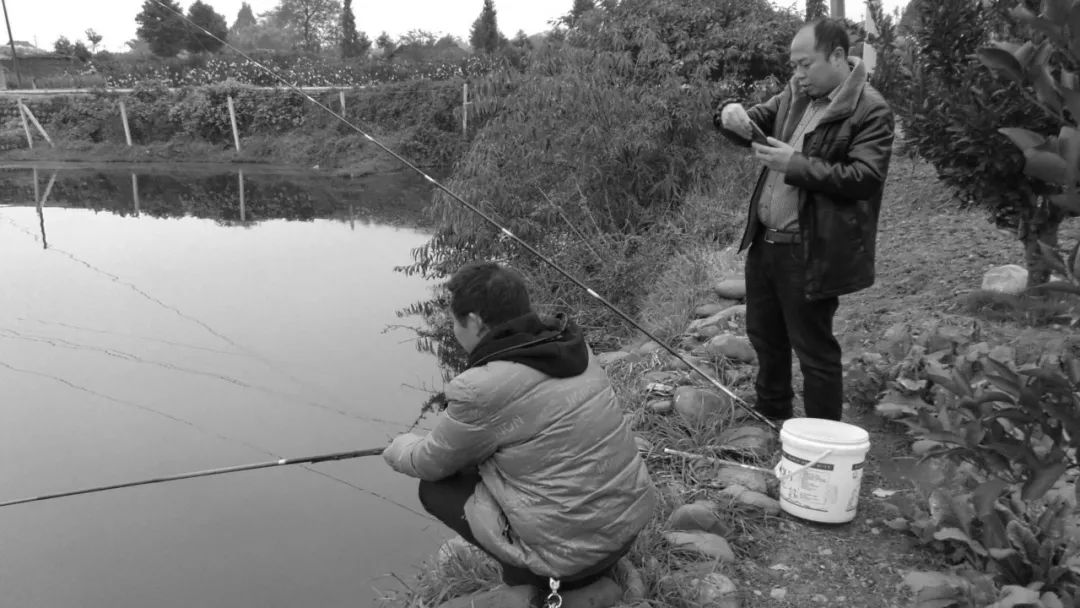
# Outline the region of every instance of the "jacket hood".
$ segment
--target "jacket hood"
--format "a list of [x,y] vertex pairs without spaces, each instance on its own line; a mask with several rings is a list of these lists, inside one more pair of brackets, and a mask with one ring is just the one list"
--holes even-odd
[[588,368],[589,354],[583,334],[576,324],[563,313],[548,319],[542,319],[535,313],[531,312],[491,328],[469,355],[468,368],[477,367],[493,361],[510,361],[525,365],[556,378],[574,377],[582,373]]

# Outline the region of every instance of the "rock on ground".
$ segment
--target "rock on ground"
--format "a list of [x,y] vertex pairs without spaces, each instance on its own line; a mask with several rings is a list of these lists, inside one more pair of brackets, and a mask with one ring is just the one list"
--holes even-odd
[[775,433],[770,430],[760,426],[744,425],[726,429],[720,435],[717,440],[721,449],[743,452],[756,457],[766,457],[772,455],[775,449]]
[[521,586],[506,587],[474,593],[456,598],[440,604],[438,608],[532,608],[536,591],[531,585],[519,585]]
[[758,493],[767,494],[769,483],[765,473],[734,466],[720,466],[712,477],[712,482],[724,488],[737,485]]
[[739,276],[724,280],[717,284],[714,288],[715,293],[721,298],[731,300],[743,300],[746,295],[746,284],[744,276]]
[[719,535],[724,535],[730,532],[728,525],[717,515],[718,504],[711,501],[697,501],[693,503],[682,505],[674,510],[667,521],[667,528],[676,531],[701,531]]
[[706,353],[716,356],[721,356],[738,362],[747,363],[753,363],[756,359],[756,354],[751,344],[747,338],[730,334],[719,334],[708,341],[702,348]]
[[749,490],[742,486],[738,485],[731,485],[720,492],[718,496],[728,499],[733,504],[749,508],[770,515],[776,515],[780,513],[780,506],[779,501],[765,494]]
[[1026,289],[1028,280],[1028,271],[1023,267],[1014,264],[1010,264],[992,268],[984,274],[981,287],[984,290],[997,292],[1012,295],[1019,295]]
[[670,531],[663,534],[665,539],[672,545],[677,548],[695,552],[709,558],[723,562],[731,562],[735,561],[735,556],[727,541],[719,535],[701,531]]
[[710,571],[711,565],[706,568],[691,568],[675,572],[659,581],[660,587],[666,592],[679,596],[686,604],[704,608],[739,608],[738,593],[735,584],[726,576],[718,572]]
[[730,415],[733,406],[730,400],[713,392],[695,387],[683,386],[676,389],[673,396],[673,406],[676,412],[689,421],[694,423],[701,422],[712,417]]

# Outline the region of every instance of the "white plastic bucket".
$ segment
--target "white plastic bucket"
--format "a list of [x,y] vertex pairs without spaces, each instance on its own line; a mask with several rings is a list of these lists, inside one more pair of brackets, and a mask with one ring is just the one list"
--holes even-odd
[[780,432],[781,448],[781,459],[775,470],[780,482],[780,506],[783,511],[803,519],[826,523],[843,523],[851,521],[855,517],[865,460],[870,444],[868,432],[858,426],[830,420],[813,418],[794,418],[785,421]]

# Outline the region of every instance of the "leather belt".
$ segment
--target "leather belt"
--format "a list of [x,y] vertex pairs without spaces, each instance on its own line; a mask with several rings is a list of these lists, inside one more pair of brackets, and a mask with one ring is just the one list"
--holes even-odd
[[801,243],[801,234],[798,232],[789,232],[779,231],[765,227],[763,235],[764,242],[772,244],[796,244]]

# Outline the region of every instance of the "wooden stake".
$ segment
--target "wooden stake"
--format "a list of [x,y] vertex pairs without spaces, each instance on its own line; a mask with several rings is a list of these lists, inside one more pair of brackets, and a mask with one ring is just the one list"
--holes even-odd
[[119,104],[126,141],[128,147],[132,147],[132,140],[126,108],[124,100],[120,100]]
[[54,147],[53,142],[29,108],[29,107],[23,104],[23,108],[27,115],[46,141],[51,147]]
[[19,110],[21,120],[28,143],[29,148],[33,150],[33,141],[23,104],[21,98],[17,100],[17,106]]
[[344,89],[343,91],[339,91],[339,98],[341,111],[341,115],[344,116],[346,113],[346,102]]
[[467,118],[469,101],[468,100],[468,84],[467,82],[463,84],[463,94],[462,117],[462,126],[463,134],[467,134]]
[[238,153],[241,150],[239,137],[236,116],[234,102],[232,97],[228,95],[227,100],[234,140],[235,148]]

